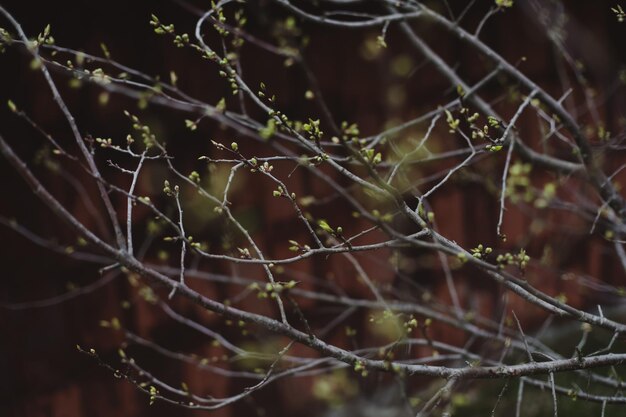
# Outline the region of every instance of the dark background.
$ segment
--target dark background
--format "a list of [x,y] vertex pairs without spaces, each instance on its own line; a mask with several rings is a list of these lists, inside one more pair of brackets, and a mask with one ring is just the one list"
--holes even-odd
[[[94,347],[106,358],[113,358],[122,336],[98,326],[101,319],[117,316],[138,333],[169,346],[174,350],[206,351],[206,340],[195,333],[183,331],[156,311],[137,307],[125,310],[119,304],[131,294],[127,281],[118,277],[89,294],[41,308],[22,308],[21,303],[40,300],[66,293],[70,287],[83,287],[97,281],[96,269],[32,244],[4,226],[0,230],[0,258],[2,262],[0,293],[0,416],[162,416],[195,414],[163,404],[148,405],[148,399],[75,350],[75,345]],[[212,103],[229,92],[212,70],[188,51],[176,50],[170,42],[155,36],[148,23],[150,12],[186,31],[192,31],[194,17],[180,5],[169,1],[63,1],[51,2],[5,1],[1,3],[22,25],[29,37],[38,34],[48,22],[58,45],[100,54],[99,42],[106,43],[114,59],[129,66],[164,78],[173,69],[177,71],[180,88]],[[389,117],[405,118],[444,102],[447,83],[419,58],[414,56],[415,74],[400,83],[407,97],[397,106],[386,99],[387,89],[399,82],[383,63],[363,59],[358,53],[366,36],[376,36],[376,31],[348,31],[303,24],[313,40],[305,55],[317,77],[336,120],[359,121],[363,135],[375,133]],[[567,44],[574,56],[589,64],[588,78],[601,89],[610,84],[626,61],[624,24],[620,25],[610,11],[613,1],[567,2],[571,19],[577,30],[572,32]],[[483,39],[513,63],[523,56],[528,58],[523,71],[549,90],[557,91],[559,87],[550,47],[534,19],[520,5],[486,25]],[[51,132],[67,139],[69,132],[41,77],[28,70],[28,58],[11,48],[0,57],[0,102],[11,99]],[[71,241],[72,236],[30,193],[22,181],[3,160],[0,164],[0,213],[46,236],[55,236],[61,241]],[[87,86],[77,90],[61,90],[83,131],[102,136],[123,136],[129,128],[120,110],[134,106],[128,99],[114,98],[104,110],[96,105],[98,89]],[[490,237],[474,225],[490,221],[498,207],[484,204],[471,186],[436,201],[448,222],[446,226],[458,242],[484,241]],[[274,385],[267,387],[251,400],[215,413],[220,416],[256,415],[261,407],[269,415],[315,415],[323,408],[307,394],[308,385]],[[281,105],[298,118],[308,113],[309,105],[300,98],[307,84],[295,71],[276,72],[277,61],[252,48],[244,49],[243,68],[250,80],[263,80],[275,89]],[[617,285],[620,276],[610,255],[590,239],[572,242],[566,247],[568,267],[600,276]],[[40,144],[23,122],[12,116],[3,104],[0,110],[0,132],[28,162],[33,160]],[[423,28],[432,44],[450,60],[462,62],[461,71],[470,79],[481,70],[483,63],[454,40],[429,28]],[[163,375],[182,379],[215,393],[235,392],[238,387],[226,380],[203,381],[182,366],[163,361],[147,352],[143,356],[147,368],[159,367]],[[266,193],[250,191],[252,195],[241,200],[262,219],[263,229],[276,231],[264,241],[271,253],[273,240],[290,224],[273,213],[272,201]],[[265,1],[251,2],[246,6],[250,17],[249,31],[267,36],[272,21],[286,14]],[[146,117],[160,127],[163,134],[171,138],[185,133],[181,115],[150,107]],[[619,132],[618,118],[625,113],[624,95],[612,96],[602,109],[607,125]],[[52,178],[46,178],[46,182],[74,214],[81,215],[75,196]],[[392,57],[409,49],[391,28],[384,57]],[[172,145],[175,153],[195,155],[209,148],[186,139]],[[476,22],[490,2],[480,0],[467,20]],[[208,135],[229,137],[215,126],[203,127]],[[525,222],[513,214],[510,223]],[[453,210],[459,202],[469,210]],[[483,290],[487,300],[491,297],[488,286]],[[8,29],[8,23],[0,18],[0,25]],[[37,173],[45,175],[43,168],[35,167]]]

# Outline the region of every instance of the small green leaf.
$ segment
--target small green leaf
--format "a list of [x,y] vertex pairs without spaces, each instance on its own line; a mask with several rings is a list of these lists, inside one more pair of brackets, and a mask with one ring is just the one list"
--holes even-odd
[[318,224],[321,229],[328,233],[332,233],[331,234],[335,232],[333,228],[328,224],[326,220],[320,219],[322,220],[318,220]]
[[495,0],[496,7],[497,6],[501,8],[509,8],[513,6],[514,1],[512,0]]

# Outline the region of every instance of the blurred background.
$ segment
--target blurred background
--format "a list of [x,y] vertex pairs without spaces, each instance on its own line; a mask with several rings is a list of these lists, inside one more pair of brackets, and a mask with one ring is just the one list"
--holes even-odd
[[[13,417],[144,416],[203,415],[161,403],[150,406],[146,397],[76,350],[75,345],[95,348],[104,360],[113,360],[125,335],[101,323],[115,317],[135,334],[176,351],[190,352],[219,361],[224,352],[203,335],[182,327],[157,306],[132,300],[137,291],[122,274],[99,274],[97,265],[81,262],[38,246],[10,228],[12,220],[73,250],[79,246],[74,235],[34,197],[18,174],[2,159],[0,210],[4,224],[0,229],[1,278],[0,297],[0,415]],[[296,27],[311,38],[304,55],[336,120],[358,123],[362,135],[367,136],[447,102],[454,94],[448,83],[391,28],[386,38],[387,48],[377,46],[378,30],[345,30],[299,22]],[[179,88],[210,104],[231,93],[211,67],[190,51],[175,48],[170,41],[155,35],[148,22],[152,13],[183,31],[192,32],[200,2],[134,0],[100,2],[69,0],[46,2],[3,0],[2,5],[20,22],[28,36],[36,36],[49,23],[57,45],[99,55],[104,42],[114,60],[164,80],[175,70]],[[203,169],[196,156],[212,153],[208,138],[230,143],[233,133],[213,122],[202,123],[192,135],[184,124],[185,114],[153,106],[138,109],[136,101],[112,95],[103,106],[100,88],[92,85],[73,86],[64,75],[56,75],[57,82],[83,133],[98,137],[125,137],[130,127],[123,110],[137,113],[168,145],[181,168]],[[339,412],[332,402],[349,402],[356,408],[367,397],[389,402],[395,394],[378,390],[383,377],[373,376],[357,382],[338,374],[331,378],[300,378],[273,383],[247,400],[215,412],[214,416],[315,416]],[[585,65],[584,73],[597,94],[613,90],[626,62],[625,25],[617,22],[609,1],[566,2],[565,44],[573,57]],[[614,256],[601,239],[584,234],[582,227],[543,228],[536,240],[529,237],[533,216],[511,207],[506,219],[510,247],[526,246],[532,258],[541,258],[548,238],[554,243],[555,278],[563,271],[601,278],[604,283],[621,288],[624,276]],[[489,21],[481,38],[512,63],[521,62],[523,72],[557,96],[562,89],[553,48],[533,8],[521,0],[513,8]],[[442,233],[468,248],[479,243],[499,245],[493,231],[480,225],[492,223],[500,208],[482,184],[462,177],[445,193],[434,196],[432,203]],[[29,69],[29,57],[14,47],[0,55],[0,102],[10,99],[62,142],[71,140],[67,126],[40,74]],[[256,184],[244,177],[234,185],[232,200],[237,212],[269,254],[285,257],[284,241],[292,238],[297,220],[271,196],[272,184]],[[68,209],[89,226],[98,227],[77,194],[55,171],[54,163],[31,128],[1,104],[0,133],[30,165]],[[307,79],[289,63],[246,45],[242,52],[243,71],[252,86],[264,81],[277,97],[278,105],[295,118],[305,118],[317,110],[305,97]],[[193,366],[166,359],[148,349],[134,348],[147,369],[158,369],[159,376],[186,382],[194,391],[218,396],[236,392],[246,385],[228,378],[198,373]],[[487,64],[452,37],[426,24],[418,29],[438,52],[457,65],[464,79],[477,80]],[[265,0],[246,2],[247,30],[271,42],[292,29],[285,11]],[[213,245],[223,244],[229,234],[207,208],[189,199],[188,229]],[[431,270],[432,260],[426,254],[410,253],[403,271],[442,300],[447,297],[440,271]],[[294,266],[290,274],[329,276],[351,295],[366,296],[340,262],[326,265],[307,260]],[[460,285],[461,298],[487,316],[492,315],[501,293],[492,283],[484,279]],[[623,89],[602,99],[599,111],[608,131],[623,132],[626,101]],[[241,336],[240,331],[184,302],[174,300],[177,311],[198,320],[235,339]],[[566,279],[545,279],[545,290],[563,294],[580,307],[595,303]],[[300,307],[320,327],[337,313],[321,303],[309,300]],[[347,208],[328,206],[317,208],[316,216],[359,227]],[[298,195],[323,194],[305,172],[297,171],[290,186]],[[164,174],[154,167],[139,183],[146,196],[162,188]],[[379,282],[393,282],[395,273],[382,266],[389,252],[366,265]],[[197,266],[230,275],[253,275],[255,270],[208,263]],[[478,0],[464,21],[474,27],[493,2]],[[530,308],[518,314],[528,328],[538,327],[546,317]],[[201,283],[204,292],[223,299],[237,293],[210,283]],[[138,241],[148,237],[149,215],[138,210]],[[358,331],[367,327],[368,315],[357,312],[347,323]],[[442,339],[459,344],[465,335],[444,329]],[[168,265],[170,253],[148,252],[148,258]],[[241,141],[240,146],[250,153],[264,153],[258,143]],[[503,89],[496,83],[487,88],[486,96],[498,97]],[[437,172],[442,166],[424,166],[418,175]],[[605,163],[620,166],[624,159],[615,154]],[[339,344],[350,343],[340,333],[329,341]],[[223,183],[226,172],[212,172],[216,182]],[[368,415],[354,407],[344,415]],[[466,5],[451,1],[455,14]],[[9,29],[7,19],[0,19],[0,26]],[[440,10],[441,2],[429,2]],[[304,348],[299,354],[313,355]],[[473,280],[472,271],[464,279]]]

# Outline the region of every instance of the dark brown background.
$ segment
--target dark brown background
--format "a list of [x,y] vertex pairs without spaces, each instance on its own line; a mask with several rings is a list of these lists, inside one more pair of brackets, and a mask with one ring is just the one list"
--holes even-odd
[[[195,414],[161,404],[148,406],[147,398],[76,352],[75,344],[96,347],[104,358],[113,358],[121,337],[97,325],[101,319],[118,315],[128,327],[177,351],[208,352],[206,338],[182,329],[153,309],[137,306],[125,311],[118,306],[131,292],[125,279],[117,278],[96,291],[61,304],[36,309],[0,309],[0,415],[25,417],[126,416],[162,416]],[[165,76],[172,68],[178,73],[181,88],[211,102],[228,93],[222,83],[190,53],[179,51],[162,39],[155,37],[148,23],[150,12],[189,31],[194,18],[172,1],[76,1],[42,2],[9,0],[1,3],[22,23],[27,34],[34,35],[50,22],[57,44],[98,54],[100,41],[106,43],[117,61],[150,73]],[[317,76],[336,119],[358,121],[364,134],[373,134],[391,117],[406,118],[443,101],[447,83],[428,66],[418,70],[413,77],[400,83],[407,97],[399,107],[390,105],[384,97],[389,86],[399,84],[383,63],[361,59],[358,51],[367,32],[353,32],[305,25],[313,40],[306,56]],[[74,262],[33,245],[7,228],[0,228],[1,277],[0,302],[7,306],[66,293],[68,282],[80,287],[93,282],[97,277],[94,267]],[[577,29],[567,41],[573,55],[590,64],[589,77],[600,89],[610,83],[626,60],[624,23],[619,26],[609,8],[614,2],[591,1],[567,4]],[[524,71],[549,89],[559,89],[549,45],[534,20],[518,6],[485,27],[484,39],[511,61],[528,56]],[[54,134],[67,135],[67,130],[42,80],[28,71],[25,57],[11,50],[0,57],[0,102],[11,98]],[[447,220],[442,229],[462,244],[493,241],[493,234],[477,225],[490,223],[498,207],[484,198],[480,187],[469,185],[455,189],[434,201],[438,218]],[[62,241],[72,237],[28,191],[22,181],[5,162],[0,162],[0,213],[48,236],[56,236]],[[264,407],[269,415],[315,415],[322,407],[309,398],[307,381],[271,385],[255,397],[255,403],[246,402],[215,413],[219,416],[255,415],[255,407]],[[64,93],[82,129],[99,136],[123,136],[128,128],[120,112],[132,105],[123,99],[115,100],[104,110],[95,105],[96,89],[88,87]],[[308,113],[309,105],[300,99],[306,83],[295,71],[276,72],[277,62],[252,49],[244,55],[244,69],[252,80],[263,80],[276,90],[280,103],[299,118]],[[591,274],[619,286],[622,277],[607,247],[593,239],[563,238],[564,268]],[[243,206],[256,213],[262,225],[258,233],[269,252],[279,254],[271,243],[286,238],[292,220],[286,220],[266,189],[260,188],[240,198]],[[193,388],[218,395],[238,389],[225,379],[205,379],[186,368],[144,352],[142,357],[147,368],[159,367],[161,375],[186,380]],[[0,133],[30,162],[40,142],[3,107],[0,111]],[[431,31],[429,41],[450,60],[463,62],[461,71],[472,79],[472,68],[481,69],[473,53],[443,34]],[[248,4],[251,32],[266,33],[269,23],[283,12],[261,1]],[[161,125],[169,137],[185,134],[179,116],[155,109],[150,120]],[[618,118],[625,113],[624,95],[613,96],[602,111],[608,125],[619,131]],[[77,216],[82,214],[75,197],[51,178],[47,183]],[[512,209],[506,220],[511,235],[523,233],[529,221]],[[488,312],[496,297],[495,289],[487,284],[472,295],[484,304],[480,309]],[[392,28],[388,40],[387,58],[409,50]],[[193,156],[208,149],[189,140],[174,145],[174,151]],[[469,20],[475,21],[490,2],[481,1]],[[307,178],[301,178],[296,192],[307,193]],[[419,279],[428,282],[432,277],[421,275]],[[414,57],[415,64],[421,64],[421,57]],[[206,128],[209,135],[221,134]]]

